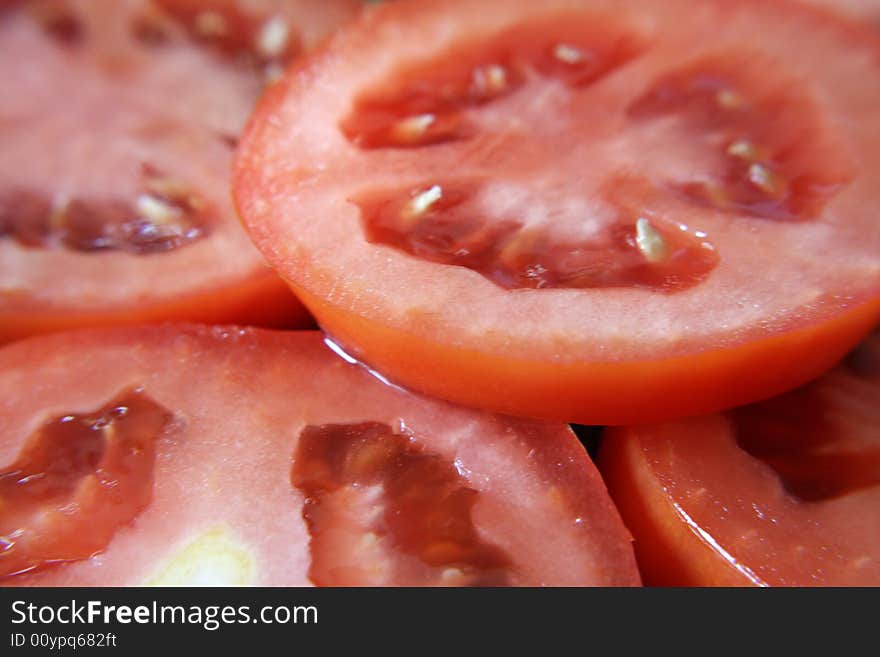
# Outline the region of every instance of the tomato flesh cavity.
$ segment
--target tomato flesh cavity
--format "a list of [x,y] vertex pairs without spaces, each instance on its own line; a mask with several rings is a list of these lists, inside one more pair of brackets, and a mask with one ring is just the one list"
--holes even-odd
[[[306,498],[303,515],[310,529],[312,562],[311,581],[324,585],[380,585],[392,582],[402,585],[504,585],[509,582],[505,572],[510,561],[502,551],[481,541],[473,524],[472,509],[479,494],[452,465],[438,455],[425,453],[410,436],[378,423],[353,425],[309,426],[301,433],[292,472],[292,482]],[[376,507],[380,498],[385,510],[363,524],[359,539],[350,543],[355,552],[333,547],[338,541],[338,516],[351,515],[351,507]],[[369,554],[369,567],[352,569],[350,564],[362,559],[364,553]],[[375,556],[375,552],[392,552],[394,559]]]
[[175,249],[207,235],[213,222],[212,213],[206,208],[204,199],[181,183],[157,176],[149,165],[144,165],[143,190],[131,203],[121,199],[66,199],[60,204],[55,204],[37,190],[7,190],[0,198],[0,237],[14,238],[20,245],[33,248],[60,247],[82,252],[105,250],[121,250],[141,255]]
[[631,286],[670,291],[698,283],[717,263],[717,255],[703,234],[691,235],[679,226],[667,225],[641,217],[629,225],[618,223],[591,243],[578,243],[559,239],[551,234],[526,228],[520,219],[493,220],[479,212],[479,198],[469,198],[465,189],[473,190],[477,184],[449,183],[428,186],[394,193],[375,194],[358,202],[363,211],[365,234],[371,242],[389,245],[432,262],[457,265],[476,271],[506,289],[531,288],[585,288]]
[[876,94],[862,83],[876,72],[877,42],[868,32],[808,8],[780,2],[705,2],[697,12],[688,3],[629,0],[625,2],[456,2],[426,1],[372,8],[305,66],[295,70],[261,102],[238,151],[233,188],[236,202],[251,237],[331,335],[352,353],[400,383],[449,399],[514,414],[594,424],[623,424],[713,411],[777,394],[821,374],[859,340],[880,317],[880,235],[870,215],[877,178]]
[[238,584],[285,585],[637,585],[639,580],[630,540],[588,455],[567,426],[493,415],[416,395],[385,383],[363,367],[338,358],[317,332],[272,332],[253,328],[170,326],[73,332],[24,340],[0,349],[0,394],[5,399],[0,424],[0,584],[45,586]]
[[392,79],[377,83],[374,90],[364,93],[356,100],[354,109],[340,124],[341,130],[350,141],[363,148],[409,148],[468,138],[478,130],[480,108],[529,86],[529,81],[537,76],[558,80],[573,87],[584,86],[596,81],[630,59],[638,51],[637,35],[620,30],[597,30],[595,26],[580,26],[577,15],[556,17],[500,34],[489,42],[457,43],[447,52],[435,56],[430,60],[396,71]]
[[720,415],[640,427],[612,429],[603,440],[599,462],[619,509],[635,538],[640,567],[647,583],[669,585],[876,586],[880,579],[880,525],[876,511],[880,498],[880,436],[877,431],[880,385],[880,334],[875,333],[842,363],[820,380],[781,396]]
[[[833,194],[851,180],[852,175],[844,153],[823,137],[814,101],[793,81],[776,74],[748,75],[749,71],[742,72],[741,52],[736,59],[707,60],[662,78],[627,109],[631,118],[656,124],[669,116],[686,125],[692,139],[695,131],[702,136],[708,149],[717,149],[719,163],[714,175],[702,180],[675,183],[674,187],[689,199],[720,209],[771,219],[801,221],[817,216]],[[760,53],[752,57],[760,63]]]
[[0,508],[3,512],[0,527],[0,577],[14,575],[59,562],[88,558],[105,548],[116,531],[130,522],[150,503],[156,440],[170,420],[169,413],[135,389],[123,395],[95,413],[85,416],[68,414],[44,424],[30,439],[15,462],[0,472]]
[[[241,128],[266,81],[274,79],[293,56],[314,42],[316,34],[298,38],[299,21],[308,21],[307,8],[320,9],[312,0],[288,3],[267,0],[245,3],[217,0],[168,1],[138,0],[23,0],[4,4],[0,12],[0,39],[5,44],[0,69],[8,94],[0,113],[0,137],[5,155],[0,166],[0,341],[70,326],[176,318],[297,325],[307,322],[307,313],[264,263],[241,230],[228,197],[229,167]],[[359,4],[338,0],[315,12],[316,28],[324,15],[341,20],[357,11]]]

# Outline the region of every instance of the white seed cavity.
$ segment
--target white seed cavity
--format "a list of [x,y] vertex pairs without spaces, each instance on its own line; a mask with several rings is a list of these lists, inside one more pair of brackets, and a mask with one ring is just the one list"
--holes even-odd
[[207,37],[218,37],[226,35],[228,31],[227,21],[223,15],[214,11],[204,11],[197,14],[195,18],[195,29],[198,34]]
[[574,65],[584,62],[586,57],[582,50],[574,46],[565,43],[561,43],[556,45],[553,51],[553,54],[555,58],[565,63]]
[[636,242],[639,249],[647,261],[654,263],[663,261],[667,255],[668,247],[662,236],[651,223],[648,219],[641,217],[636,221]]
[[407,141],[414,141],[424,136],[429,127],[434,124],[436,120],[436,116],[430,113],[426,113],[403,119],[395,124],[394,133],[397,138]]
[[435,185],[415,196],[406,206],[403,213],[405,218],[413,219],[421,216],[426,212],[438,201],[442,198],[442,190],[439,185]]
[[755,162],[750,165],[748,171],[748,180],[756,187],[765,193],[774,196],[780,193],[782,184],[777,174],[768,167],[763,164]]
[[173,224],[179,221],[183,213],[181,209],[161,199],[149,194],[141,194],[136,198],[135,209],[139,215],[154,225],[166,225]]
[[716,101],[719,106],[726,109],[734,109],[742,107],[745,103],[743,97],[735,91],[728,89],[721,89],[716,94]]
[[268,59],[276,58],[282,55],[287,46],[290,34],[290,29],[288,23],[281,16],[275,16],[264,22],[257,39],[257,49],[259,54]]

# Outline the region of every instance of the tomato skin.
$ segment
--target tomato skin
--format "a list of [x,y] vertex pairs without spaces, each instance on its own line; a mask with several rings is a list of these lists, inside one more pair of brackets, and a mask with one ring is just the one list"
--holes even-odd
[[[308,490],[290,474],[305,427],[385,425],[402,431],[422,453],[442,465],[441,486],[461,491],[474,502],[467,518],[480,540],[502,551],[506,583],[525,585],[638,585],[640,581],[627,533],[591,460],[567,426],[491,415],[415,395],[383,383],[367,371],[332,354],[318,332],[280,332],[232,327],[168,325],[70,332],[21,340],[0,350],[0,390],[5,403],[0,410],[0,472],[18,461],[24,443],[43,422],[71,415],[88,416],[132,389],[171,418],[156,439],[152,487],[137,490],[150,501],[129,525],[111,527],[111,541],[94,557],[57,565],[36,564],[34,571],[0,580],[3,585],[68,586],[217,583],[222,584],[309,585],[310,549],[326,544],[320,568],[332,572],[336,585],[365,581],[345,578],[346,568],[364,567],[368,574],[387,560],[393,568],[367,581],[386,585],[423,583],[411,554],[400,554],[394,546],[395,529],[376,527],[383,561],[339,562],[357,553],[376,516],[375,496],[359,497],[358,486],[344,486],[341,494],[354,496],[359,502],[333,512],[334,499],[326,503],[313,546],[304,508],[314,517],[316,501],[304,499]],[[420,539],[413,541],[433,550],[429,582],[446,581],[442,548]],[[89,520],[103,531],[115,521],[95,506]],[[410,483],[398,477],[394,485],[405,494]]]
[[739,586],[753,586],[759,583],[731,559],[725,558],[715,545],[700,534],[698,526],[687,518],[684,512],[670,503],[660,483],[654,476],[639,447],[639,441],[630,439],[625,428],[612,428],[605,433],[600,454],[600,467],[628,528],[636,538],[635,547],[640,570],[646,584],[650,586]]
[[267,272],[262,276],[225,290],[222,303],[218,303],[218,299],[214,291],[176,299],[172,302],[120,308],[94,309],[80,307],[76,309],[43,307],[20,310],[15,307],[0,308],[0,344],[39,334],[107,325],[132,325],[176,320],[219,324],[246,320],[251,325],[281,328],[285,327],[312,328],[315,322],[307,310],[274,273]]
[[581,424],[625,425],[637,421],[641,423],[700,414],[765,398],[812,380],[831,367],[880,320],[880,300],[862,306],[824,324],[779,334],[738,347],[674,359],[620,363],[578,363],[562,366],[552,363],[506,358],[490,353],[427,341],[421,337],[381,326],[327,303],[295,285],[290,284],[321,326],[363,361],[380,368],[391,379],[413,389],[457,402],[518,416],[556,420],[562,418]]
[[728,412],[651,425],[609,428],[604,436],[598,462],[615,502],[636,540],[635,549],[646,584],[664,586],[876,586],[879,581],[880,528],[875,510],[880,499],[877,421],[880,341],[876,332],[843,362],[825,376],[785,395]]
[[[549,290],[499,290],[461,268],[419,262],[384,246],[364,245],[353,200],[377,169],[409,173],[414,165],[410,148],[356,151],[335,132],[352,103],[324,100],[310,93],[324,75],[333,75],[349,100],[372,87],[341,63],[368,48],[368,35],[402,34],[402,26],[431,35],[436,23],[441,34],[474,8],[467,3],[415,2],[373,9],[308,62],[295,69],[263,99],[251,121],[237,159],[234,177],[234,200],[253,239],[326,331],[356,356],[406,386],[455,401],[507,413],[592,424],[632,424],[709,412],[765,398],[806,382],[826,371],[880,319],[880,299],[874,275],[853,279],[853,289],[826,290],[814,301],[797,307],[788,296],[762,320],[699,335],[682,337],[685,328],[738,304],[750,308],[749,290],[760,277],[758,256],[749,267],[739,262],[736,282],[722,286],[688,308],[664,309],[653,299],[630,291],[616,303],[590,305],[602,295],[593,289],[582,293],[593,313],[574,311],[580,301],[574,294]],[[832,20],[833,39],[858,44],[870,60],[878,46],[866,31]],[[745,1],[707,4],[706,13],[748,16],[760,3]],[[294,122],[300,113],[318,113],[317,106],[335,119],[310,135]],[[453,167],[454,143],[429,146],[419,155],[429,161],[436,152],[441,171]],[[827,20],[826,14],[778,1],[772,11],[792,11],[811,27]],[[627,339],[627,331],[637,334],[655,318],[641,308],[649,302],[668,332],[643,339]],[[475,159],[502,160],[505,149],[488,138],[472,147]],[[305,216],[328,215],[326,231],[312,245]],[[339,147],[338,179],[323,176],[323,167],[334,172],[334,163],[312,162]],[[756,237],[748,248],[771,260],[778,252],[773,245]],[[849,124],[844,112],[834,108],[826,122]],[[532,15],[522,3],[510,6],[507,16]],[[629,321],[616,321],[620,306],[637,310]],[[403,50],[417,61],[420,47],[409,42]],[[860,215],[867,198],[846,205]],[[868,170],[852,186],[865,190]],[[604,326],[603,318],[613,312],[614,329]],[[866,225],[866,239],[875,239],[877,230]],[[332,201],[321,197],[323,186],[333,192]],[[338,180],[355,179],[350,189]],[[634,11],[649,3],[633,2]],[[317,143],[332,145],[318,152]],[[748,224],[756,233],[764,227]]]

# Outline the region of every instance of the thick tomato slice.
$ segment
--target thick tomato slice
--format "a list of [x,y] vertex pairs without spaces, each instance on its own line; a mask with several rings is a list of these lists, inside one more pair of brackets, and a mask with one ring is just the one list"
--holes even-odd
[[668,585],[697,585],[880,586],[880,336],[875,332],[840,365],[818,381],[774,399],[720,414],[650,426],[608,429],[600,451],[600,465],[613,496],[636,541],[636,552],[646,583]]
[[336,356],[319,333],[172,326],[106,329],[38,337],[8,345],[0,354],[0,583],[11,585],[257,584],[277,585],[637,585],[639,581],[631,541],[591,460],[567,426],[493,415],[418,396],[386,383],[365,368]]
[[517,414],[596,424],[615,424],[705,412],[769,396],[819,375],[863,336],[880,314],[880,227],[874,215],[880,180],[880,89],[864,82],[878,76],[879,44],[866,31],[795,3],[752,1],[619,0],[533,2],[528,0],[398,2],[373,8],[264,97],[243,140],[234,174],[234,196],[251,236],[331,335],[392,379],[452,400]]
[[267,76],[277,76],[280,65],[359,7],[354,0],[251,1],[49,0],[4,2],[0,14],[0,77],[5,81],[0,125],[0,341],[38,332],[85,324],[133,322],[174,318],[280,324],[301,324],[308,315],[262,259],[239,226],[229,198],[229,168],[238,136]]

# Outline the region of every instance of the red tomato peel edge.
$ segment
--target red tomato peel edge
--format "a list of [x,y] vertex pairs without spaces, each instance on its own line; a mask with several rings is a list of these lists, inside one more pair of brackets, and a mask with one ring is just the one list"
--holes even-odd
[[299,298],[313,314],[320,326],[350,354],[379,369],[393,381],[458,403],[486,408],[513,415],[553,419],[564,418],[576,424],[619,425],[648,422],[700,414],[769,397],[812,380],[830,368],[880,321],[880,300],[866,304],[825,323],[775,335],[737,347],[664,360],[602,363],[561,364],[503,358],[494,354],[430,342],[422,338],[372,322],[320,300],[296,285],[290,284]]

